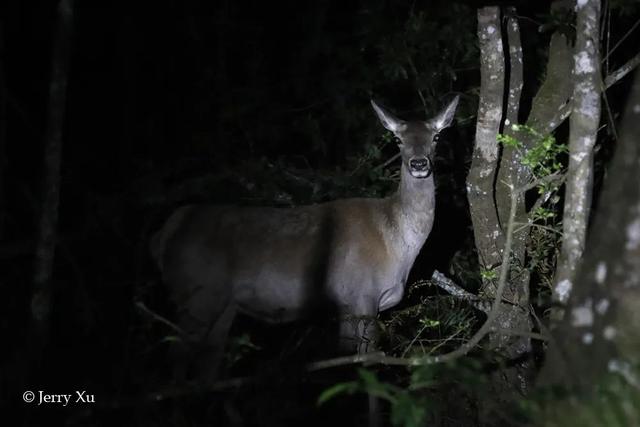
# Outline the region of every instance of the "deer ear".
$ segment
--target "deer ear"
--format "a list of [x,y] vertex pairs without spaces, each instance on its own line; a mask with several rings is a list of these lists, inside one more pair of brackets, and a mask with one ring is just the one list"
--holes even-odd
[[459,99],[459,95],[456,95],[454,99],[436,116],[427,122],[427,126],[428,126],[438,132],[443,129],[451,125],[453,120],[458,103]]
[[390,131],[397,135],[399,133],[403,131],[407,128],[406,122],[397,118],[387,110],[376,103],[375,101],[371,100],[371,104],[379,119],[385,128]]

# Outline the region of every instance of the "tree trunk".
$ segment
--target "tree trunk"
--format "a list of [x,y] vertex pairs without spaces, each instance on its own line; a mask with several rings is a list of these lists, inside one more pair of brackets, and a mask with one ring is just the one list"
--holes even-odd
[[601,87],[600,70],[599,39],[600,0],[578,1],[577,12],[577,26],[573,76],[574,82],[572,111],[570,121],[569,152],[569,165],[567,175],[563,221],[563,231],[562,248],[557,267],[553,295],[554,301],[562,303],[566,302],[573,287],[575,274],[584,250],[591,203],[593,164],[593,149],[596,141],[600,118],[600,91]]
[[[526,125],[531,127],[538,135],[520,132],[516,135],[513,125],[518,124],[519,103],[523,80],[523,61],[519,30],[515,8],[505,9],[509,73],[507,104],[505,111],[504,134],[513,136],[522,142],[521,150],[505,147],[500,156],[496,139],[502,119],[504,80],[495,73],[504,73],[503,47],[500,32],[500,21],[497,8],[484,8],[478,14],[481,55],[481,96],[475,147],[472,164],[468,179],[468,194],[475,237],[481,265],[484,270],[483,292],[490,297],[494,296],[495,284],[491,272],[497,270],[501,261],[509,208],[513,192],[516,192],[516,222],[528,223],[524,194],[521,189],[530,183],[533,177],[530,169],[522,165],[521,157],[538,143],[539,135],[547,135],[562,122],[561,111],[571,95],[571,68],[570,49],[565,37],[558,32],[553,35],[550,43],[546,77],[535,98]],[[513,249],[508,283],[503,296],[503,307],[495,322],[494,330],[489,336],[490,348],[498,351],[511,363],[491,380],[497,396],[514,397],[514,392],[525,393],[533,371],[530,355],[531,347],[530,338],[507,332],[512,331],[524,332],[531,331],[533,325],[529,313],[529,272],[525,265],[526,247],[529,229],[520,227],[513,237]],[[569,1],[563,0],[551,4],[552,12],[558,12],[569,7]]]
[[38,348],[30,353],[39,358],[48,340],[50,325],[50,316],[52,308],[52,290],[51,279],[55,253],[60,185],[60,173],[62,150],[62,139],[65,111],[68,71],[72,32],[73,0],[61,0],[57,9],[57,27],[53,42],[52,61],[52,72],[50,81],[47,124],[45,132],[44,166],[42,203],[35,260],[31,307],[31,317],[34,335],[31,343]]
[[5,56],[4,43],[4,27],[0,21],[0,241],[2,241],[4,236],[5,224],[7,212],[6,196],[5,195],[6,187],[5,178],[7,163],[6,143],[7,131],[7,94],[4,67]]
[[[507,224],[500,221],[506,221],[507,215],[499,216],[497,200],[501,200],[508,206],[513,188],[508,185],[497,188],[495,183],[499,156],[497,137],[502,121],[505,65],[501,32],[501,21],[499,7],[489,7],[478,10],[478,31],[481,53],[481,91],[473,159],[467,182],[468,196],[476,243],[481,267],[484,271],[482,292],[491,299],[495,297],[497,274],[490,273],[499,271],[502,261]],[[520,276],[512,272],[509,283],[502,297],[511,304],[502,304],[489,337],[489,347],[499,353],[501,357],[509,361],[509,367],[505,366],[491,376],[492,400],[483,404],[483,424],[488,425],[492,423],[492,405],[498,407],[515,396],[525,393],[529,376],[530,364],[527,358],[530,348],[529,338],[506,333],[510,330],[531,331],[528,313],[528,275]],[[507,23],[507,33],[509,38],[511,71],[509,85],[509,95],[507,107],[507,119],[516,124],[522,83],[522,51],[520,45],[518,24],[513,12]],[[515,152],[503,153],[500,167],[508,182],[515,178],[515,169],[520,166]],[[521,237],[514,256],[524,262],[525,237]],[[515,270],[522,272],[521,268]]]
[[[546,425],[567,425],[569,419],[572,425],[639,425],[640,421],[640,373],[639,369],[640,341],[637,334],[640,329],[640,197],[640,147],[637,142],[640,137],[640,72],[637,72],[622,126],[618,148],[610,165],[582,266],[575,282],[579,284],[570,295],[566,317],[556,331],[541,374],[541,385],[562,386],[568,393],[565,399],[552,398],[546,408]],[[614,424],[607,420],[609,416],[615,416],[618,421]],[[594,87],[595,93],[599,95],[599,87]],[[584,417],[577,420],[576,415]]]
[[[475,143],[472,162],[467,181],[467,192],[474,232],[481,268],[487,272],[494,270],[501,263],[504,240],[493,198],[495,174],[497,169],[499,152],[496,137],[501,125],[503,105],[504,76],[505,72],[501,33],[500,11],[499,7],[486,7],[478,10],[478,34],[480,45],[481,79],[481,88],[477,119]],[[486,282],[484,291],[494,291],[487,285],[494,282]]]

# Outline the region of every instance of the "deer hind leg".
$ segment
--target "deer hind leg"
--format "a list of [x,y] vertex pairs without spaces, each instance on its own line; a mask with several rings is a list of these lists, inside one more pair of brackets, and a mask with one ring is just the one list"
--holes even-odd
[[176,368],[180,378],[205,382],[211,382],[216,380],[224,357],[224,353],[227,337],[236,313],[236,308],[232,300],[230,292],[225,292],[223,288],[203,287],[192,293],[186,301],[181,304],[179,319],[179,324],[185,335],[184,341],[177,346],[173,354],[177,357]]
[[[359,303],[348,307],[344,307],[343,311],[343,315],[340,321],[340,346],[343,351],[354,354],[354,352],[361,354],[375,351],[379,332],[377,320],[378,308],[377,300],[364,298]],[[367,397],[366,405],[368,416],[368,427],[378,427],[382,426],[381,405],[379,399],[370,393]]]
[[212,321],[208,329],[202,337],[201,335],[194,362],[194,369],[198,379],[206,383],[214,382],[217,379],[223,364],[227,339],[231,327],[236,314],[237,310],[234,304],[230,303],[224,307],[215,320]]
[[349,353],[356,353],[361,354],[374,351],[376,347],[376,342],[378,338],[377,307],[373,299],[364,299],[357,304],[346,306],[341,310],[340,326],[339,331],[339,342],[340,350]]

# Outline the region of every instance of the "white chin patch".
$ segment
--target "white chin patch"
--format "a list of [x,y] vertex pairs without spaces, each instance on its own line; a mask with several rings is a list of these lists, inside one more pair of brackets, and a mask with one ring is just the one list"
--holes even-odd
[[431,172],[427,171],[410,171],[411,175],[415,178],[425,178],[429,176]]

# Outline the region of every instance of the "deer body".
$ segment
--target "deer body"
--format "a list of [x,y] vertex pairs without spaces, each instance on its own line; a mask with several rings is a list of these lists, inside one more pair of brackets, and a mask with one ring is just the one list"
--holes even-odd
[[395,194],[383,199],[347,199],[293,208],[242,208],[227,206],[186,206],[174,213],[153,240],[152,250],[174,299],[183,310],[180,321],[181,327],[196,339],[215,348],[204,362],[215,372],[222,353],[227,333],[237,311],[270,323],[290,322],[331,305],[340,317],[340,343],[344,350],[367,351],[375,338],[375,318],[379,312],[394,306],[401,300],[410,268],[432,229],[435,210],[435,189],[430,160],[434,150],[434,136],[451,122],[458,98],[430,122],[403,122],[374,103],[374,108],[384,126],[395,133],[402,142],[401,182]]

